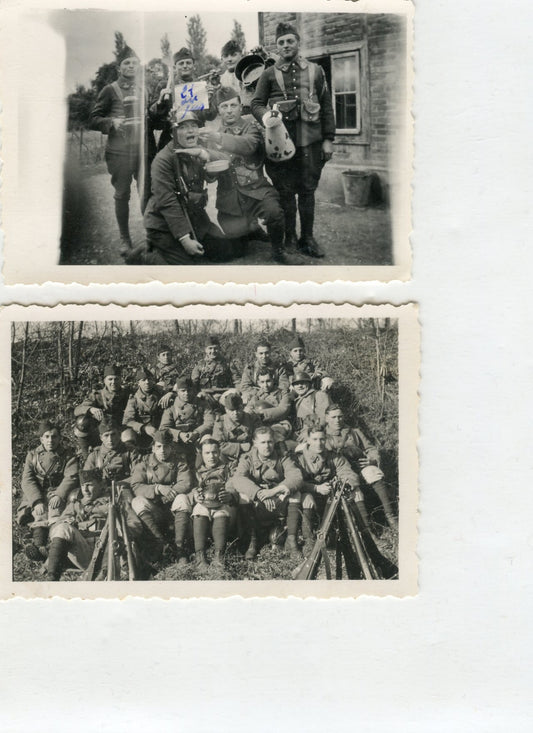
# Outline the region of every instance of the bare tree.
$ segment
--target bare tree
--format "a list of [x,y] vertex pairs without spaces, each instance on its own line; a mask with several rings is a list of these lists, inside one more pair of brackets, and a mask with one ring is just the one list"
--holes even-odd
[[15,424],[18,424],[25,377],[26,371],[26,356],[29,327],[29,322],[25,322],[24,333],[22,348],[21,363],[21,367],[17,395],[15,411]]

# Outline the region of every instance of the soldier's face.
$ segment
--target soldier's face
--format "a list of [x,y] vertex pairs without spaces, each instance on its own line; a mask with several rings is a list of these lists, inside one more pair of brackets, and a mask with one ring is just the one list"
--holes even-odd
[[205,354],[207,359],[209,360],[213,360],[217,358],[219,354],[219,346],[217,345],[210,345],[205,348]]
[[216,466],[219,461],[220,457],[220,450],[218,445],[212,444],[202,445],[202,457],[204,465],[209,468]]
[[50,451],[55,451],[59,447],[60,439],[60,435],[58,430],[54,428],[53,430],[48,431],[44,433],[40,436],[40,441],[45,450]]
[[87,482],[81,485],[82,499],[82,503],[87,503],[101,496],[102,492],[102,484],[95,482]]
[[163,79],[165,75],[165,72],[163,67],[162,64],[154,64],[153,66],[149,68],[149,70],[152,75],[155,79]]
[[135,57],[130,57],[123,60],[119,67],[119,71],[122,76],[129,79],[133,78],[137,73],[139,66],[139,60]]
[[239,409],[230,409],[226,407],[225,409],[226,413],[230,418],[231,420],[235,421],[239,421],[241,414],[241,410]]
[[190,397],[190,390],[186,388],[182,389],[178,389],[177,392],[177,396],[184,402],[188,402]]
[[260,390],[268,392],[272,391],[274,384],[273,378],[269,375],[261,375],[258,379],[258,385]]
[[294,382],[293,385],[294,391],[299,395],[303,395],[307,392],[309,387],[309,383],[307,382]]
[[286,61],[292,60],[297,55],[299,48],[299,40],[292,34],[279,37],[276,44],[278,52],[282,59]]
[[199,133],[198,124],[191,120],[189,120],[180,124],[177,130],[177,134],[178,144],[183,148],[191,148],[197,146]]
[[120,441],[120,435],[118,431],[113,430],[101,433],[101,441],[103,446],[107,448],[116,448]]
[[177,76],[179,80],[188,81],[192,80],[194,68],[194,61],[190,58],[177,60],[174,66],[175,71]]
[[156,458],[160,461],[167,461],[170,457],[172,453],[172,443],[165,443],[155,442],[153,446],[152,451]]
[[326,424],[328,429],[332,432],[336,432],[344,426],[344,418],[343,414],[341,410],[334,410],[326,414]]
[[322,454],[325,449],[325,434],[321,431],[314,431],[308,436],[307,443],[310,451],[315,454]]
[[159,353],[158,358],[160,362],[164,365],[168,365],[171,361],[172,355],[170,351],[163,351]]
[[294,347],[290,352],[291,359],[295,362],[299,362],[304,358],[305,354],[305,350],[301,347]]
[[242,57],[242,52],[238,51],[231,54],[228,54],[221,57],[224,65],[228,71],[233,72],[237,63]]
[[270,357],[270,349],[267,347],[258,347],[256,350],[256,359],[259,364],[268,364]]
[[271,456],[274,450],[274,441],[272,433],[259,433],[254,440],[254,444],[260,457],[267,458]]
[[242,106],[238,97],[225,101],[218,105],[218,109],[222,122],[226,125],[231,125],[235,123],[240,119],[242,112]]
[[154,384],[150,378],[145,378],[138,381],[138,384],[140,388],[143,392],[149,392]]
[[109,375],[104,378],[104,384],[110,392],[115,392],[119,390],[121,385],[120,382],[120,377],[113,375]]

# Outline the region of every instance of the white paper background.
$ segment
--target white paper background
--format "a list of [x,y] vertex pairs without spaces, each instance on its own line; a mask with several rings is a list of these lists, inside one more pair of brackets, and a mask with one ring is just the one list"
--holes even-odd
[[[532,497],[529,392],[533,364],[529,337],[531,318],[531,130],[533,126],[530,84],[532,57],[530,2],[418,0],[416,24],[416,144],[414,280],[411,284],[262,289],[239,288],[248,298],[288,300],[420,300],[423,352],[421,424],[420,595],[408,600],[209,602],[10,602],[0,605],[2,684],[0,690],[0,728],[7,731],[250,731],[484,731],[531,731]],[[1,299],[45,302],[117,299],[141,301],[230,299],[226,290],[155,286],[140,293],[128,288],[2,288]]]

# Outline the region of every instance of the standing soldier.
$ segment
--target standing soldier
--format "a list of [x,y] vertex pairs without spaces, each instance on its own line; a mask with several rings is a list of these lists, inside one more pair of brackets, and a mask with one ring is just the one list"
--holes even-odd
[[310,376],[313,387],[325,391],[329,391],[334,382],[332,378],[326,375],[325,371],[315,362],[306,357],[305,345],[301,336],[295,336],[289,345],[290,352],[288,361],[284,365],[287,372],[290,384],[292,385],[295,371],[306,372]]
[[328,449],[337,455],[344,456],[350,463],[354,470],[358,471],[366,484],[375,491],[382,504],[387,522],[391,528],[397,528],[398,522],[394,515],[388,493],[387,486],[384,479],[384,474],[379,465],[380,460],[379,451],[364,434],[359,428],[352,428],[345,425],[344,413],[340,405],[332,404],[327,408],[325,417],[326,421],[326,445]]
[[84,415],[88,413],[96,420],[100,422],[105,418],[110,419],[118,425],[121,424],[122,418],[128,401],[129,395],[128,391],[122,388],[121,381],[121,374],[120,370],[117,366],[109,365],[104,368],[104,388],[91,392],[85,400],[74,409],[74,416]]
[[139,58],[131,48],[126,46],[117,57],[119,75],[117,80],[102,89],[91,114],[91,129],[98,130],[108,136],[105,155],[107,167],[111,177],[111,182],[114,188],[115,212],[121,238],[121,254],[127,254],[132,246],[129,229],[129,204],[132,179],[136,180],[139,188],[141,184],[140,175],[142,160],[142,150],[144,107],[144,92],[138,80]]
[[[335,123],[331,98],[323,69],[315,63],[308,61],[299,55],[300,38],[298,32],[292,25],[283,22],[278,24],[276,31],[276,44],[280,59],[263,73],[258,82],[255,95],[251,103],[252,112],[258,121],[264,123],[263,118],[279,114],[270,108],[277,104],[290,137],[296,147],[296,153],[290,160],[275,162],[267,161],[266,168],[268,174],[279,193],[285,216],[285,246],[296,247],[303,253],[315,257],[323,257],[324,253],[314,238],[315,191],[318,185],[324,163],[332,158]],[[296,195],[298,195],[298,205],[301,227],[301,238],[296,240]]]
[[212,409],[201,399],[195,396],[195,391],[191,379],[181,376],[176,382],[175,388],[177,392],[173,405],[165,410],[161,419],[160,430],[168,430],[175,440],[188,448],[186,452],[192,466],[195,455],[195,444],[205,434],[211,432],[214,422],[214,415]]
[[255,415],[244,412],[242,399],[238,393],[229,393],[223,400],[225,411],[224,415],[219,415],[214,424],[212,433],[213,437],[220,445],[221,454],[231,460],[237,460],[242,453],[247,453],[251,448],[254,431],[260,425],[260,419]]
[[194,388],[199,392],[215,396],[222,394],[225,391],[234,387],[234,380],[231,367],[221,355],[220,350],[220,343],[217,337],[210,337],[205,345],[204,352],[205,356],[203,360],[194,366],[191,375],[191,380]]
[[325,416],[327,407],[331,404],[331,397],[325,392],[316,390],[312,388],[310,375],[305,372],[298,371],[294,372],[292,385],[295,414],[295,429],[298,441],[304,438],[306,429],[309,425],[315,423],[323,426],[325,422]]
[[153,368],[153,372],[157,386],[168,392],[172,389],[177,379],[181,374],[179,367],[174,363],[173,356],[173,352],[170,346],[166,344],[162,344],[158,349],[157,360]]
[[255,361],[251,364],[247,364],[244,368],[240,384],[240,390],[246,402],[258,391],[258,373],[266,368],[270,369],[274,377],[276,386],[283,391],[287,391],[289,386],[288,377],[284,366],[273,362],[271,358],[271,346],[266,340],[262,339],[256,344],[255,355]]
[[[221,122],[219,131],[207,130],[200,132],[200,139],[203,144],[227,154],[230,160],[229,170],[219,173],[218,179],[216,207],[218,211],[218,220],[225,233],[229,236],[247,236],[251,240],[257,239],[258,231],[257,219],[264,219],[271,244],[274,261],[283,264],[291,264],[283,252],[284,234],[284,215],[280,203],[278,193],[265,177],[263,172],[264,150],[263,137],[261,127],[251,116],[243,118],[240,98],[232,87],[221,87],[216,94],[217,104]],[[264,239],[264,233],[261,229],[258,239]]]
[[17,512],[17,521],[22,525],[31,522],[32,542],[26,545],[25,552],[29,559],[40,561],[45,560],[47,555],[46,549],[49,525],[59,517],[70,492],[78,486],[77,461],[72,452],[61,445],[61,434],[58,426],[50,420],[44,420],[39,424],[38,431],[40,445],[28,452],[25,461],[21,483],[23,499]]
[[221,59],[222,63],[225,68],[224,72],[220,75],[220,83],[222,87],[231,87],[237,95],[240,95],[241,89],[239,81],[235,75],[236,67],[243,55],[243,50],[237,41],[230,40],[224,44],[221,50]]
[[170,405],[174,395],[170,390],[165,395],[162,389],[155,384],[154,376],[148,369],[140,367],[136,373],[136,380],[138,384],[138,390],[130,396],[124,414],[122,423],[134,429],[139,436],[138,446],[142,449],[147,447],[152,443],[152,438],[159,426],[164,409]]
[[252,559],[257,553],[257,527],[270,529],[271,540],[275,541],[286,518],[287,526],[286,548],[292,552],[297,552],[296,538],[299,521],[300,491],[302,484],[302,473],[288,454],[283,455],[279,448],[275,446],[274,436],[270,427],[264,426],[256,429],[253,439],[253,446],[251,451],[242,455],[232,480],[233,487],[239,492],[243,507],[254,507],[256,524],[252,534],[250,544],[245,557]]
[[179,564],[186,564],[185,542],[188,534],[192,505],[190,493],[192,488],[193,478],[184,456],[174,443],[170,431],[163,429],[155,432],[151,454],[136,465],[132,473],[131,484],[135,497],[132,502],[132,508],[150,533],[153,542],[157,545],[160,555],[163,549],[167,527],[174,514],[174,532]]

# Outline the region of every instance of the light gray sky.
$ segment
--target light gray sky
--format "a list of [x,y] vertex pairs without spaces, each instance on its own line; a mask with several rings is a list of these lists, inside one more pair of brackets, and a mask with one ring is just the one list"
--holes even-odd
[[[67,55],[66,82],[67,92],[71,92],[78,83],[87,85],[100,65],[114,60],[114,31],[121,31],[129,45],[136,51],[143,62],[160,56],[160,40],[162,35],[167,32],[173,52],[186,45],[188,15],[178,13],[160,12],[148,13],[130,12],[113,12],[101,10],[58,11],[51,14],[51,25],[65,39]],[[241,23],[246,39],[248,49],[258,44],[258,16],[256,12],[243,13],[227,12],[223,13],[200,13],[207,35],[207,52],[219,57],[221,48],[230,37],[234,19]]]

